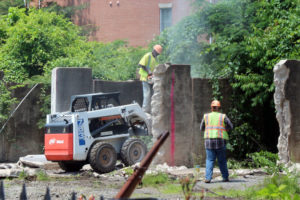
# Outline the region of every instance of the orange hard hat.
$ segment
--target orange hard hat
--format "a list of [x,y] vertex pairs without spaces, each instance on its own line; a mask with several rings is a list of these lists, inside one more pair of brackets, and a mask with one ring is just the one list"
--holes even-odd
[[216,100],[213,100],[211,103],[211,107],[221,107],[220,101]]
[[161,54],[162,53],[162,49],[163,49],[161,45],[157,44],[156,45],[155,44],[153,48],[157,53]]

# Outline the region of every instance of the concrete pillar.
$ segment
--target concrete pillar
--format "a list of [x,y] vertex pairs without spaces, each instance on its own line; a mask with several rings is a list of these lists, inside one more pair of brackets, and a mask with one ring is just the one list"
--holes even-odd
[[89,68],[56,68],[52,70],[51,96],[51,113],[64,112],[70,110],[70,98],[72,95],[83,94],[91,93],[93,91],[92,86],[92,70]]
[[[154,93],[152,97],[151,107],[152,119],[152,129],[153,137],[155,138],[164,131],[170,130],[171,122],[171,100],[170,100],[172,80],[172,73],[174,72],[175,77],[174,92],[174,99],[175,107],[174,105],[175,117],[175,150],[174,165],[182,165],[191,166],[191,159],[193,127],[193,122],[192,118],[193,114],[192,96],[190,70],[190,65],[159,65],[154,72],[154,85],[153,87]],[[156,163],[161,163],[165,162],[171,165],[170,136],[161,148],[155,160]]]
[[274,80],[275,88],[274,99],[276,111],[276,117],[278,121],[280,129],[280,135],[278,141],[278,152],[280,163],[288,164],[289,162],[293,162],[300,163],[300,105],[300,92],[299,88],[300,84],[300,61],[292,60],[282,60],[277,64],[276,64],[273,70],[274,72]]

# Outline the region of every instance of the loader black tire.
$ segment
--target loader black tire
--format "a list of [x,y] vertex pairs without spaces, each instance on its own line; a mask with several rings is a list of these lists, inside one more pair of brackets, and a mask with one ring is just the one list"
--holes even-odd
[[125,166],[129,166],[141,161],[145,156],[147,153],[147,148],[144,142],[141,140],[137,138],[130,138],[126,140],[122,146],[121,151],[121,159]]
[[59,165],[61,169],[62,169],[67,172],[73,172],[80,171],[80,169],[87,163],[80,161],[61,161],[57,163],[59,164]]
[[94,145],[93,146],[90,152],[89,157],[89,162],[94,171],[98,172],[99,173],[107,173],[113,171],[115,168],[116,163],[117,159],[117,154],[114,148],[111,144],[103,142],[99,142]]

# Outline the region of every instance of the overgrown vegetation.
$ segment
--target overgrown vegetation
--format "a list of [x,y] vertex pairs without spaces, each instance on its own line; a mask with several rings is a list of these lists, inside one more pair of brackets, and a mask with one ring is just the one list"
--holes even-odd
[[266,178],[263,184],[251,187],[244,190],[229,190],[223,191],[223,190],[215,192],[219,195],[223,195],[227,197],[236,198],[240,198],[249,200],[264,199],[269,199],[273,200],[277,199],[292,200],[299,200],[300,198],[300,188],[298,180],[300,176],[299,174],[292,173],[288,173],[285,175],[276,173],[275,175],[269,178]]
[[[0,71],[4,71],[4,79],[0,83],[1,90],[0,103],[0,125],[2,125],[7,118],[15,101],[11,99],[9,83],[22,84],[26,82],[30,84],[39,83],[44,83],[45,85],[42,91],[40,100],[41,110],[44,115],[49,113],[50,101],[50,96],[45,94],[50,82],[50,73],[52,69],[58,66],[63,67],[89,67],[93,69],[93,77],[104,80],[126,80],[135,78],[135,73],[139,59],[146,51],[146,49],[140,48],[129,47],[125,41],[115,41],[110,43],[88,42],[86,37],[82,35],[80,28],[74,25],[69,19],[62,15],[56,14],[60,12],[50,12],[51,8],[38,10],[33,8],[28,9],[22,8],[10,7],[7,15],[0,16]],[[40,128],[43,125],[39,124]]]
[[274,174],[284,170],[282,165],[277,163],[279,159],[277,154],[265,151],[259,151],[261,152],[257,152],[251,153],[246,155],[246,159],[242,161],[238,161],[233,159],[229,159],[227,164],[229,169],[252,168],[263,168],[267,174]]
[[[195,14],[186,18],[177,25],[162,33],[156,40],[165,47],[164,55],[159,58],[164,62],[192,64],[192,77],[206,77],[215,79],[228,78],[233,88],[233,94],[231,98],[232,108],[227,108],[229,117],[233,122],[235,128],[230,134],[230,144],[234,157],[238,159],[244,158],[247,153],[263,150],[276,151],[275,145],[277,141],[269,141],[270,136],[276,138],[278,131],[273,100],[274,87],[273,82],[273,66],[282,59],[300,59],[300,34],[299,29],[300,5],[299,0],[288,0],[284,1],[274,0],[253,0],[235,0],[219,1],[215,5],[203,0],[195,0]],[[219,98],[218,87],[214,83],[214,97]],[[208,43],[211,38],[212,44]],[[264,126],[260,126],[263,122]]]

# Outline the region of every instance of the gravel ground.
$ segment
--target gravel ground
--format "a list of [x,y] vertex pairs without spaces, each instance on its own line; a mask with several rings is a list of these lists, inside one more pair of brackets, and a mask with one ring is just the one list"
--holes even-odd
[[[98,199],[102,196],[106,199],[114,197],[118,192],[122,186],[126,181],[106,179],[108,180],[102,180],[98,178],[87,178],[89,179],[78,178],[78,180],[42,181],[31,181],[13,180],[9,181],[4,179],[5,192],[5,196],[7,200],[14,199],[19,199],[22,190],[22,186],[25,182],[26,188],[26,195],[29,200],[35,200],[44,199],[45,194],[48,186],[50,188],[50,192],[51,200],[71,199],[72,191],[76,193],[77,198],[82,194],[89,198],[92,195]],[[137,188],[132,196],[135,198],[140,197],[154,197],[166,199],[181,199],[183,198],[181,194],[177,195],[169,195],[163,194],[157,189],[147,187],[149,188]]]
[[[3,179],[6,200],[11,200],[20,199],[20,195],[24,182],[26,186],[26,195],[29,200],[37,200],[44,199],[47,187],[50,189],[51,200],[64,200],[71,199],[72,192],[75,192],[77,198],[83,194],[88,198],[91,195],[95,196],[99,200],[101,196],[106,199],[113,198],[118,192],[128,178],[121,169],[117,170],[112,173],[99,175],[93,172],[89,167],[85,167],[80,173],[65,173],[61,170],[47,170],[48,177],[46,181],[37,181],[37,176],[29,176],[24,179],[26,180],[16,179]],[[204,168],[201,168],[198,174],[199,180],[195,186],[195,191],[202,191],[203,189],[207,191],[213,191],[220,188],[227,189],[232,189],[243,190],[249,187],[263,182],[266,175],[260,171],[253,172],[249,170],[231,171],[230,174],[234,174],[230,182],[226,183],[222,182],[217,168],[214,173],[214,178],[211,183],[207,184],[203,182],[202,178],[204,175]],[[137,187],[133,193],[132,198],[145,197],[153,197],[161,199],[184,199],[184,198],[182,193],[172,195],[163,193],[160,188],[144,187]],[[177,168],[172,168],[165,166],[156,166],[156,168],[148,170],[152,173],[158,169],[167,173],[174,178],[179,178],[189,176],[195,176],[195,169]],[[222,198],[210,198],[206,197],[205,199],[224,199]]]

